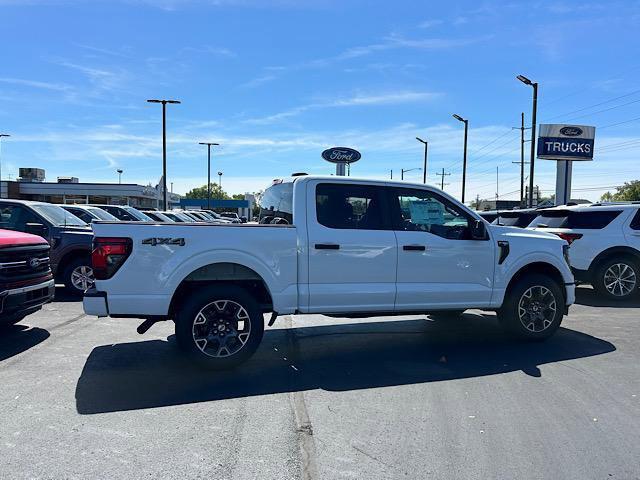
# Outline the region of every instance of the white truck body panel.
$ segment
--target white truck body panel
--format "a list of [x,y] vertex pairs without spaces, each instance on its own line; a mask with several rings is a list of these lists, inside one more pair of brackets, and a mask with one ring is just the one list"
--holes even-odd
[[[343,183],[383,187],[427,189],[453,202],[471,218],[482,221],[479,216],[444,193],[430,187],[399,182],[360,180],[349,177],[309,177],[298,177],[293,185],[293,215],[295,226],[236,224],[221,225],[203,224],[146,224],[96,222],[92,226],[97,237],[126,237],[132,239],[133,249],[130,256],[111,279],[95,281],[96,291],[107,293],[106,298],[85,297],[85,313],[97,315],[163,316],[168,314],[174,292],[185,278],[200,267],[220,263],[235,263],[251,269],[262,278],[272,298],[274,311],[280,314],[297,313],[378,313],[476,308],[497,308],[501,306],[509,282],[520,269],[534,262],[548,263],[559,271],[565,283],[567,306],[574,302],[573,276],[562,254],[563,240],[552,234],[486,224],[488,240],[452,240],[422,231],[336,229],[324,227],[316,219],[316,184],[321,183]],[[142,244],[148,238],[183,238],[184,245]],[[509,241],[510,253],[502,264],[498,264],[498,241]],[[340,249],[317,249],[315,244],[340,244]],[[424,245],[424,251],[406,251],[403,246]]]

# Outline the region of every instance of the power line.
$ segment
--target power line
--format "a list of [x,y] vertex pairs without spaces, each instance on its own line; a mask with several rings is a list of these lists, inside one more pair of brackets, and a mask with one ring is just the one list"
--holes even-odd
[[575,110],[565,113],[557,115],[548,118],[544,121],[554,120],[553,119],[562,117],[576,113],[609,103],[613,101],[631,96],[637,93],[640,93],[640,88],[624,95],[619,96],[591,105]]
[[622,104],[611,107],[587,114],[578,116],[576,117],[571,117],[565,120],[573,120],[587,117],[601,113],[609,111],[636,103],[640,102],[640,98],[632,101]]

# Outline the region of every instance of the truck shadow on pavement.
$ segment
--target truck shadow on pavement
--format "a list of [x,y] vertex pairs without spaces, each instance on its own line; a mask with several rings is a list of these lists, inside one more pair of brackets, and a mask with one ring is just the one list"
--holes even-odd
[[19,354],[39,344],[47,339],[51,335],[48,331],[44,329],[36,327],[30,327],[19,324],[7,326],[0,328],[0,362]]
[[251,396],[318,389],[341,391],[452,380],[521,371],[533,376],[541,376],[538,365],[604,354],[616,350],[613,344],[586,334],[562,328],[549,341],[538,343],[516,343],[500,331],[494,316],[465,314],[463,318],[454,321],[404,320],[266,330],[262,346],[249,361],[232,371],[208,371],[199,369],[182,356],[171,335],[167,341],[154,340],[95,347],[88,358],[76,387],[76,409],[81,414],[91,414],[168,406]]

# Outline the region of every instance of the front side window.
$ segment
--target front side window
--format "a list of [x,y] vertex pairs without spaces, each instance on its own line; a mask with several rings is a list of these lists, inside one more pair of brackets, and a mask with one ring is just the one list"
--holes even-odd
[[3,206],[0,206],[0,228],[19,231],[26,231],[26,223],[42,223],[40,219],[27,209],[21,206],[13,205],[7,205]]
[[400,211],[396,219],[395,226],[397,230],[412,231],[424,231],[444,238],[457,240],[470,239],[469,219],[466,213],[455,204],[440,196],[427,190],[411,189],[398,189],[392,200]]
[[381,200],[381,189],[371,185],[343,184],[326,184],[317,184],[316,191],[316,209],[317,221],[328,228],[341,229],[376,230],[386,229],[384,211]]

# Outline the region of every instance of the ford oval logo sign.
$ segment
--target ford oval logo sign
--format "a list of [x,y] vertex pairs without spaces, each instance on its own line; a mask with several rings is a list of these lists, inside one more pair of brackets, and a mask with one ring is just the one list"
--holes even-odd
[[361,155],[358,151],[351,148],[345,147],[334,147],[326,150],[322,152],[322,158],[328,162],[337,163],[353,163],[361,159]]
[[578,136],[583,134],[583,130],[581,128],[577,127],[568,126],[560,129],[560,131],[561,135],[574,137],[572,136]]

